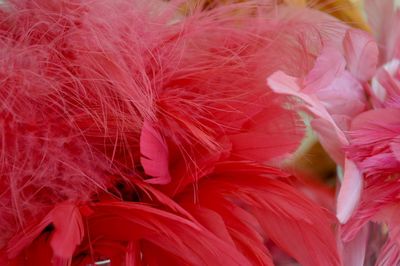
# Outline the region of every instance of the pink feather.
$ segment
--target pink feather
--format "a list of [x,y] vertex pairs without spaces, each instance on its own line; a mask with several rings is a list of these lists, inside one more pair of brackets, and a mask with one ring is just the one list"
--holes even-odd
[[339,221],[344,224],[349,220],[352,214],[357,207],[360,200],[363,188],[363,175],[353,161],[346,159],[344,166],[344,175],[340,190],[338,195],[337,202],[337,216]]
[[377,45],[367,34],[360,31],[348,30],[343,40],[344,56],[339,47],[327,45],[316,60],[314,66],[304,79],[292,77],[281,72],[277,72],[268,78],[268,85],[276,92],[294,96],[303,101],[304,108],[312,114],[314,119],[311,123],[323,146],[338,165],[344,167],[344,179],[339,192],[337,202],[337,217],[341,223],[346,223],[356,209],[361,197],[363,186],[363,168],[359,169],[358,161],[353,157],[345,153],[345,148],[351,143],[348,131],[352,118],[363,112],[367,105],[363,87],[366,86],[365,82],[374,74],[377,63]]
[[400,248],[398,243],[394,241],[387,241],[385,245],[383,246],[381,251],[378,257],[375,265],[377,266],[396,265],[400,260]]
[[168,184],[171,180],[168,163],[169,163],[169,154],[167,144],[160,133],[148,122],[146,120],[143,125],[140,140],[141,159],[141,163],[143,167],[146,174],[154,178],[146,180],[148,183],[155,184]]
[[400,75],[399,77],[400,69],[400,64],[399,60],[395,59],[382,66],[376,73],[371,83],[371,93],[372,103],[375,108],[390,107],[396,108],[400,107]]
[[368,226],[366,226],[360,231],[359,231],[355,238],[350,241],[344,242],[342,248],[343,265],[363,266],[366,258],[367,246],[369,241],[370,231]]
[[366,0],[365,5],[365,9],[368,19],[370,25],[380,49],[380,64],[383,64],[399,56],[400,31],[397,25],[400,23],[400,13],[395,7],[395,0]]
[[347,152],[349,157],[354,160],[365,174],[369,176],[391,174],[395,174],[400,168],[400,161],[397,160],[395,154],[392,153],[391,143],[396,144],[395,140],[400,134],[400,121],[399,117],[400,113],[399,109],[391,109],[379,109],[373,110],[363,113],[354,119],[352,122],[351,130],[349,134],[351,142]]
[[349,30],[346,34],[343,44],[344,48],[344,55],[348,64],[348,68],[354,77],[363,82],[370,80],[376,70],[378,63],[378,57],[379,53],[377,44],[366,32],[359,30]]

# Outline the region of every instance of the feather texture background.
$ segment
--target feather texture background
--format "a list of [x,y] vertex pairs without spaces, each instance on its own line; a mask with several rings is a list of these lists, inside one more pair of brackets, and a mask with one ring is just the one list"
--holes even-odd
[[[380,43],[391,47],[383,57],[371,36],[319,11],[274,1],[198,5],[180,1],[104,0],[92,1],[8,0],[0,6],[0,265],[93,265],[101,261],[113,265],[283,265],[289,263],[314,266],[359,263],[369,255],[365,244],[372,233],[367,224],[372,220],[389,226],[388,242],[375,240],[383,247],[377,263],[398,261],[397,180],[382,182],[382,175],[395,178],[398,169],[386,163],[396,164],[399,157],[396,128],[388,127],[386,132],[369,117],[385,112],[383,123],[390,124],[396,116],[397,70],[393,62],[376,71],[388,56],[396,56],[397,36],[384,37]],[[297,109],[309,112],[314,118],[311,124],[328,153],[345,172],[337,201],[337,219],[334,214],[335,197],[332,189],[319,182],[312,182],[292,169],[292,156],[302,141],[306,131]],[[383,168],[376,158],[386,154],[382,150],[390,150]],[[377,21],[371,28],[379,30],[386,23]],[[365,111],[371,107],[388,108]]]

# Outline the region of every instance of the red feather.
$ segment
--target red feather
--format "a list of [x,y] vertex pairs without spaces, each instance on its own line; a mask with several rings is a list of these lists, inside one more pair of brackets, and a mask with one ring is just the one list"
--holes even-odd
[[[162,250],[168,258],[195,265],[207,264],[220,265],[226,263],[229,265],[251,265],[234,247],[229,245],[216,237],[198,223],[180,217],[170,213],[137,203],[110,202],[108,203],[99,203],[92,207],[93,214],[89,216],[87,221],[91,239],[96,246],[96,239],[102,239],[119,243],[127,243],[131,241],[144,241],[143,243],[150,243]],[[162,263],[164,259],[162,255],[156,257],[152,254],[145,252],[143,260],[145,261],[149,259],[155,260],[159,263]]]
[[[38,247],[37,241],[39,241],[45,246],[51,247],[51,253],[49,251],[43,254],[43,261],[52,259],[62,261],[68,261],[74,253],[76,246],[80,244],[83,238],[84,232],[81,215],[78,208],[74,205],[65,203],[57,205],[42,221],[36,224],[33,223],[22,232],[13,237],[8,244],[7,251],[9,257],[13,258],[17,256],[23,256],[19,253],[28,253],[34,255],[34,249],[43,247]],[[43,234],[42,232],[50,225],[54,228],[51,233]],[[47,243],[43,243],[44,239],[46,239]],[[44,255],[46,254],[51,254],[52,256]],[[33,257],[32,261],[36,261]]]
[[296,191],[296,189],[279,179],[278,171],[270,168],[254,167],[252,175],[246,170],[252,166],[240,163],[236,167],[244,165],[245,176],[238,173],[235,167],[231,167],[234,163],[220,165],[217,173],[200,182],[198,186],[198,196],[193,199],[193,192],[189,190],[182,195],[178,197],[178,201],[183,203],[187,209],[196,210],[189,206],[193,204],[213,210],[221,215],[232,237],[243,250],[244,254],[248,254],[254,264],[267,265],[271,263],[265,255],[264,246],[260,233],[264,232],[273,242],[303,265],[340,265],[340,259],[337,252],[335,236],[330,226],[334,221],[331,215]]

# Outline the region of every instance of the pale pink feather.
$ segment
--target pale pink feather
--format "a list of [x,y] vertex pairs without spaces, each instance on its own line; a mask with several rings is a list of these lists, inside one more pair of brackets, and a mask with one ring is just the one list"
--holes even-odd
[[369,241],[370,231],[368,226],[366,226],[358,232],[354,239],[341,243],[342,247],[343,266],[363,266],[365,262],[367,247]]
[[371,87],[370,91],[372,104],[376,108],[388,107],[392,107],[396,108],[400,107],[400,75],[400,61],[397,59],[395,59],[383,65],[376,73],[374,77],[371,82]]
[[380,64],[383,64],[399,56],[400,32],[398,27],[400,20],[400,13],[395,6],[395,0],[366,0],[365,5],[365,9],[368,19],[368,21],[373,32],[376,40],[379,45],[380,51]]
[[342,223],[346,223],[356,208],[359,202],[363,188],[363,178],[362,174],[354,162],[346,158],[344,166],[344,175],[340,190],[338,195],[337,202],[337,214],[338,220]]
[[363,82],[370,80],[376,70],[378,63],[378,47],[376,43],[370,35],[364,31],[352,29],[347,32],[343,42],[344,53],[347,63],[347,67],[354,77]]
[[340,222],[345,223],[350,218],[360,199],[362,190],[363,177],[356,164],[347,158],[344,149],[349,143],[347,132],[351,119],[366,109],[366,100],[362,83],[372,76],[377,64],[377,53],[376,44],[362,32],[348,30],[343,42],[345,57],[341,54],[340,47],[328,46],[323,49],[314,66],[304,80],[293,78],[281,72],[276,73],[268,78],[268,85],[276,92],[295,96],[303,101],[305,107],[315,118],[311,123],[322,144],[336,163],[344,167],[345,171],[344,180],[338,196],[337,216]]

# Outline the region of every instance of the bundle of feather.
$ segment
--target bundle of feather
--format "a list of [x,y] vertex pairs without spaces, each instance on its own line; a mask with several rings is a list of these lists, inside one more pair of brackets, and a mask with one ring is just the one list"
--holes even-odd
[[91,265],[108,262],[112,265],[272,265],[281,261],[296,261],[302,265],[341,265],[333,227],[336,219],[329,211],[310,199],[293,184],[295,178],[282,169],[285,159],[296,150],[303,136],[303,130],[296,112],[289,109],[287,97],[273,93],[265,83],[265,78],[278,69],[297,77],[306,77],[324,46],[340,47],[347,27],[335,19],[316,11],[278,6],[273,2],[232,4],[205,11],[194,8],[187,11],[187,16],[180,15],[180,3],[134,0],[101,0],[95,1],[73,0],[8,0],[0,5],[0,105],[0,265]]
[[301,108],[306,109],[314,118],[311,124],[318,135],[322,144],[343,172],[342,181],[337,200],[337,216],[341,224],[339,234],[343,247],[342,260],[345,265],[400,265],[400,210],[399,199],[400,187],[399,183],[400,163],[400,11],[393,0],[365,0],[365,9],[373,36],[358,30],[348,30],[343,42],[343,52],[327,47],[316,61],[315,66],[304,79],[278,71],[268,78],[268,82],[273,90],[282,94],[295,96],[301,100]]

